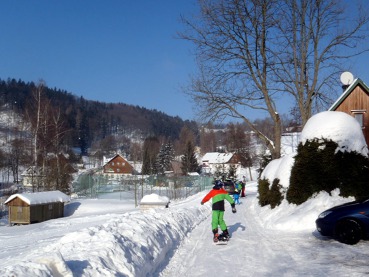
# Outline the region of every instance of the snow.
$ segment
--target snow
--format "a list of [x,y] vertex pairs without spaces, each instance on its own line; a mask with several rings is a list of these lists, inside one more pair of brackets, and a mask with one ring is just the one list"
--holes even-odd
[[9,197],[5,202],[5,204],[18,197],[19,198],[29,205],[44,204],[56,202],[68,202],[70,201],[70,197],[63,193],[59,191],[45,191],[47,192],[28,193],[14,194]]
[[311,140],[315,138],[319,139],[323,138],[330,139],[338,143],[340,151],[355,151],[365,156],[368,156],[368,151],[363,133],[360,125],[355,118],[343,112],[331,111],[325,111],[317,114],[311,117],[305,125],[301,135],[301,142],[304,144],[307,140]]
[[[363,276],[369,272],[367,257],[369,253],[368,241],[361,241],[355,245],[342,244],[331,238],[322,236],[316,231],[315,222],[319,214],[330,207],[352,201],[354,198],[341,198],[337,189],[329,193],[321,192],[299,206],[282,201],[282,204],[273,209],[268,206],[260,207],[258,203],[257,181],[249,181],[246,185],[247,198],[242,198],[234,215],[226,202],[225,220],[231,235],[230,242],[225,246],[214,245],[212,241],[211,222],[211,203],[199,204],[207,190],[182,200],[170,200],[171,204],[168,208],[161,208],[142,211],[134,205],[134,195],[128,192],[120,193],[120,200],[106,198],[107,199],[74,199],[65,206],[65,217],[31,225],[17,226],[0,225],[0,276],[157,276],[161,277],[184,276],[338,276]],[[280,177],[284,187],[289,182],[282,177],[289,174],[288,170],[291,166],[292,156],[285,156],[282,160],[270,162],[262,176],[269,178]],[[336,141],[337,138],[351,142],[349,150],[361,149],[356,137],[341,133],[337,128],[329,127],[332,133],[324,134]],[[308,129],[303,131],[305,140],[314,137],[321,138],[321,134],[313,133],[313,127],[328,121],[332,118],[327,113],[327,121],[324,115],[320,121],[309,122]],[[346,133],[354,132],[350,120],[341,119],[351,126],[341,125],[348,129]],[[151,201],[158,196],[152,195],[147,198]],[[317,130],[325,133],[325,128]]]
[[291,154],[295,152],[300,142],[301,133],[299,132],[295,132],[291,133],[286,133],[282,134],[281,141],[281,155],[283,156],[287,154]]
[[233,154],[234,153],[226,153],[212,152],[208,152],[210,153],[206,153],[202,158],[202,161],[207,163],[214,164],[219,164],[226,163],[232,158]]
[[291,169],[294,163],[294,158],[295,154],[288,154],[290,155],[286,155],[279,159],[272,160],[265,168],[261,175],[261,179],[268,179],[271,185],[273,181],[276,177],[280,180],[279,184],[283,187],[287,189],[289,185],[289,181],[291,173]]
[[[331,111],[327,111],[316,114],[309,119],[303,129],[301,135],[301,143],[305,144],[307,140],[322,139],[322,138],[329,139],[336,142],[339,148],[335,151],[355,151],[368,158],[368,150],[364,136],[360,125],[355,118],[343,112]],[[271,185],[275,178],[278,178],[283,188],[288,188],[291,169],[294,163],[294,157],[297,153],[290,153],[278,159],[272,160],[265,168],[261,175],[261,179],[267,179]]]
[[30,225],[0,227],[0,276],[201,276],[360,276],[369,270],[366,260],[369,251],[365,240],[354,246],[344,245],[332,239],[321,237],[315,230],[315,220],[319,213],[332,206],[353,200],[339,197],[337,191],[330,196],[326,193],[322,193],[298,207],[285,202],[279,207],[272,209],[258,206],[257,182],[249,182],[246,186],[247,198],[241,198],[241,204],[236,206],[238,212],[232,215],[229,204],[226,208],[225,219],[232,237],[227,246],[216,246],[212,241],[211,224],[211,203],[199,205],[207,190],[180,201],[174,200],[168,209],[153,209],[143,212],[134,206],[134,194],[124,193],[123,201],[112,199],[75,199],[66,205],[66,217]]
[[169,198],[166,196],[160,196],[154,193],[153,193],[149,195],[146,195],[142,198],[140,203],[143,204],[153,204],[151,203],[165,204],[165,205],[169,203]]

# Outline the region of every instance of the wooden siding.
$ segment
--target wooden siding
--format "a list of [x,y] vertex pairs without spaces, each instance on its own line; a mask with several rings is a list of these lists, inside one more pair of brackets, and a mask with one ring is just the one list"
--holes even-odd
[[133,168],[124,158],[119,155],[117,155],[105,165],[104,166],[104,173],[124,174],[132,174],[133,170]]
[[62,217],[64,216],[64,202],[57,202],[35,205],[30,205],[25,202],[21,199],[17,197],[15,198],[7,204],[9,208],[8,214],[9,216],[9,224],[29,224],[46,221],[47,220]]
[[30,224],[30,206],[9,206],[9,223],[12,224]]
[[234,154],[231,159],[230,158],[229,164],[234,164],[234,165],[239,163],[240,162],[240,158],[238,154]]
[[339,106],[336,107],[335,111],[339,111],[344,112],[352,116],[355,114],[353,111],[364,111],[363,116],[363,133],[365,137],[367,145],[369,145],[369,95],[367,91],[359,84],[359,85],[355,87],[351,93],[341,102]]

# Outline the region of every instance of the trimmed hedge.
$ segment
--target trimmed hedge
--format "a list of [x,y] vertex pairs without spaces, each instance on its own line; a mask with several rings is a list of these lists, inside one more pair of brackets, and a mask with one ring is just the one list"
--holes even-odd
[[308,140],[303,146],[300,142],[298,147],[294,165],[291,172],[290,185],[287,191],[286,198],[289,203],[300,204],[304,202],[314,194],[324,190],[329,193],[334,189],[339,188],[341,193],[340,195],[345,197],[352,196],[357,199],[369,196],[369,159],[356,152],[346,152],[336,151],[339,145],[331,140],[323,139]]

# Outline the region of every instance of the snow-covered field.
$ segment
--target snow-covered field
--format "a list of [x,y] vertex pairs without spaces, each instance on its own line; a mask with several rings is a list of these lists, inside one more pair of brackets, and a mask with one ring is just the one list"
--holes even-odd
[[133,195],[126,193],[123,200],[101,199],[91,200],[83,199],[75,200],[66,206],[66,217],[31,225],[10,227],[4,224],[0,228],[0,276],[169,276],[362,276],[369,273],[367,258],[369,251],[369,242],[363,241],[354,246],[344,245],[332,239],[322,237],[315,231],[315,220],[320,212],[334,205],[353,200],[338,197],[336,191],[332,196],[322,193],[297,208],[284,202],[281,206],[273,210],[267,207],[261,208],[258,204],[256,182],[249,182],[246,187],[247,197],[241,199],[241,204],[236,206],[238,213],[232,214],[228,205],[225,219],[232,237],[227,246],[213,245],[210,222],[211,208],[210,203],[200,206],[200,202],[206,191],[186,199],[170,203],[169,208],[141,211],[134,206]]

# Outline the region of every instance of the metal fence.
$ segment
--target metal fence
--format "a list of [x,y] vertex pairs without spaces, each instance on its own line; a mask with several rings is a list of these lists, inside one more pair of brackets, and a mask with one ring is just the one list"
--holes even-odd
[[[155,193],[161,196],[166,196],[170,199],[182,199],[199,192],[211,188],[212,184],[213,178],[208,176],[181,176],[177,177],[159,176],[143,176],[139,175],[121,176],[118,179],[107,176],[99,175],[87,175],[80,175],[77,180],[73,184],[73,192],[77,197],[96,198],[102,197],[106,194],[116,192],[132,192],[134,196],[136,205],[137,205],[144,195]],[[120,194],[115,193],[115,198],[119,199]]]

